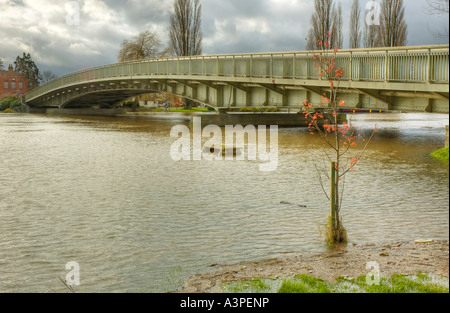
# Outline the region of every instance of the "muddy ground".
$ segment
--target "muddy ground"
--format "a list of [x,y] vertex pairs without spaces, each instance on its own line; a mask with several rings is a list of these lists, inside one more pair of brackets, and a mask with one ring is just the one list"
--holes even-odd
[[449,241],[434,241],[430,242],[426,240],[425,243],[413,242],[395,242],[380,245],[370,244],[360,245],[352,244],[322,253],[310,253],[298,254],[288,253],[275,258],[265,260],[245,262],[229,265],[211,265],[212,272],[193,275],[188,278],[180,292],[187,293],[223,293],[221,286],[226,283],[249,280],[256,278],[271,278],[275,279],[305,274],[331,282],[335,281],[340,276],[351,278],[356,278],[360,276],[366,276],[372,269],[365,268],[369,262],[378,262],[381,276],[390,276],[394,274],[413,275],[419,272],[449,277]]

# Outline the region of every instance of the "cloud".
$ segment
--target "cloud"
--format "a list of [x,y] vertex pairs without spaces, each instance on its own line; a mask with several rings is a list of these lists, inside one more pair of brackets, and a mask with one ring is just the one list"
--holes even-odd
[[[149,29],[158,33],[163,42],[168,43],[169,18],[173,8],[173,0],[75,0],[79,8],[80,24],[76,25],[67,22],[67,17],[70,12],[65,5],[71,1],[33,0],[0,0],[0,34],[2,41],[0,48],[0,56],[6,65],[13,62],[23,52],[29,52],[41,70],[53,70],[58,76],[84,68],[115,63],[122,41],[135,36],[145,30]],[[312,0],[202,0],[202,30],[204,35],[203,48],[204,54],[214,54],[304,50],[306,45],[305,39],[310,25],[310,18],[314,9]],[[448,23],[448,16],[439,18],[425,14],[427,0],[406,0],[405,5],[409,36],[408,45],[419,45],[448,43],[448,39],[434,39],[427,28],[435,30],[443,29]],[[347,35],[350,8],[353,0],[340,0],[342,4],[345,24],[343,30]],[[361,0],[361,7],[365,7],[365,1]]]

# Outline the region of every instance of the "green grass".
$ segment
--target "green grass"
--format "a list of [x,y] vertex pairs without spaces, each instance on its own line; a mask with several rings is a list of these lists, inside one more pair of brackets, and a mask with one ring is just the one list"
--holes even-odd
[[209,111],[208,108],[205,108],[201,107],[203,108],[199,108],[185,109],[182,108],[178,109],[171,108],[168,112],[181,113],[198,113],[207,112]]
[[332,293],[327,283],[320,279],[310,277],[306,275],[301,275],[291,279],[284,280],[278,292],[279,293]]
[[445,148],[438,150],[432,153],[431,154],[432,157],[441,161],[445,162],[449,162],[449,147],[445,147]]
[[287,294],[306,293],[449,293],[448,278],[444,277],[431,276],[420,273],[412,276],[398,275],[394,275],[390,277],[381,277],[379,285],[368,285],[366,281],[366,276],[349,279],[340,276],[335,282],[329,283],[323,280],[305,275],[301,275],[291,278],[274,280],[268,279],[255,279],[251,281],[236,282],[224,285],[224,291],[232,293],[283,293]]
[[358,285],[363,291],[370,293],[449,293],[448,287],[443,286],[434,282],[432,278],[427,275],[421,274],[414,276],[407,276],[395,274],[389,278],[381,278],[380,285],[374,285],[370,286],[366,284],[366,277],[360,277],[355,280],[354,284]]

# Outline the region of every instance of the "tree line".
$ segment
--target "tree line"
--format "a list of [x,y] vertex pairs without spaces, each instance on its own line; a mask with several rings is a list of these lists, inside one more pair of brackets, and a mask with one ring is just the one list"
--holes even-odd
[[[157,33],[148,30],[143,32],[135,37],[122,42],[118,58],[119,62],[133,61],[168,56],[182,56],[201,55],[203,35],[201,28],[202,16],[202,6],[199,0],[174,0],[174,10],[170,17],[170,28],[167,48],[163,44]],[[361,8],[359,0],[354,0],[349,17],[349,48],[361,48],[404,46],[407,44],[407,25],[405,19],[405,9],[403,0],[385,0],[368,2],[376,5],[369,7]],[[338,49],[343,48],[344,37],[343,32],[343,13],[341,3],[334,0],[314,0],[314,12],[311,17],[310,22],[311,26],[307,35],[307,50],[320,50],[320,42]],[[16,58],[15,65],[15,70],[28,79],[30,89],[57,78],[51,71],[45,71],[41,73],[29,54],[24,53]],[[449,14],[449,0],[427,0],[429,7],[425,13],[435,15]],[[450,36],[447,28],[442,31],[429,31],[437,38]],[[4,62],[0,57],[0,70],[4,70]]]
[[[403,0],[389,0],[373,1],[367,2],[366,7],[362,8],[359,0],[353,0],[352,6],[349,17],[349,49],[362,48],[406,46],[408,33],[407,26],[405,19],[405,9]],[[339,49],[343,49],[343,18],[342,7],[340,2],[336,4],[336,0],[315,0],[314,5],[315,11],[310,20],[311,26],[308,32],[307,45],[307,50],[321,50],[319,44],[323,42],[331,47]],[[449,14],[449,0],[427,0],[428,4],[428,9],[424,12],[430,15],[440,15]],[[448,28],[444,28],[443,31],[430,30],[434,38],[449,38]]]
[[[28,84],[28,90],[30,90],[48,82],[58,77],[53,72],[49,71],[45,71],[41,72],[37,65],[33,60],[30,53],[23,52],[22,56],[17,56],[14,62],[14,71],[23,77],[27,78]],[[3,60],[0,57],[0,71],[5,69]]]
[[[405,46],[407,43],[407,25],[405,19],[405,10],[403,0],[382,0],[381,3],[373,1],[368,3],[368,6],[363,11],[358,0],[354,0],[350,13],[349,20],[349,48],[363,48]],[[339,49],[343,49],[343,18],[342,7],[340,2],[336,4],[336,0],[315,0],[314,5],[315,11],[311,18],[311,26],[308,33],[307,42],[307,50],[321,50],[319,45],[323,42],[331,47]]]
[[[118,58],[122,62],[168,56],[181,56],[200,55],[202,51],[201,13],[202,7],[199,0],[174,0],[174,10],[170,17],[170,23],[169,42],[167,47],[163,48],[162,42],[156,33],[150,31],[146,31],[129,40],[124,40]],[[354,0],[350,13],[348,35],[349,48],[362,48],[406,46],[408,33],[407,24],[405,20],[405,8],[403,0],[384,0],[367,2],[366,7],[361,7],[359,0]],[[323,42],[331,47],[342,49],[344,44],[344,17],[341,3],[335,0],[314,0],[314,12],[311,17],[310,24],[306,39],[306,50],[321,50],[319,44]],[[427,0],[430,8],[424,13],[437,15],[448,14],[449,0]],[[448,28],[442,32],[431,31],[435,37],[448,37]]]
[[[353,0],[349,18],[349,48],[353,49],[362,47],[366,48],[406,46],[408,33],[407,26],[405,19],[405,9],[403,0],[391,0],[371,1],[367,2],[366,7],[362,8],[359,0]],[[320,43],[323,42],[331,47],[339,49],[343,49],[343,18],[342,7],[340,2],[336,4],[336,0],[315,0],[314,5],[315,11],[310,20],[311,26],[308,32],[307,45],[307,50],[321,50]],[[426,14],[439,16],[449,14],[449,0],[427,0],[428,8],[425,12]],[[448,38],[449,34],[448,27],[440,31],[430,29],[430,33],[436,38]]]
[[140,60],[168,56],[189,56],[202,54],[202,44],[203,34],[201,30],[201,21],[202,7],[199,0],[174,0],[174,11],[170,17],[170,21],[169,40],[168,47],[164,48],[161,40],[157,34],[148,30],[141,33],[133,38],[122,42],[120,51],[118,57],[119,62],[135,61]]

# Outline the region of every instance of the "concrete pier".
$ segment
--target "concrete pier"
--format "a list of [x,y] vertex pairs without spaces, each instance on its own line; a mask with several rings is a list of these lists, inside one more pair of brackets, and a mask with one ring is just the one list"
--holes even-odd
[[[280,127],[306,127],[310,124],[303,114],[293,113],[216,113],[174,113],[162,112],[154,113],[128,113],[122,109],[106,109],[78,108],[76,109],[48,109],[44,112],[38,112],[56,116],[124,116],[130,118],[144,119],[181,120],[191,120],[195,117],[200,117],[202,121],[202,127],[209,125],[216,125],[220,127],[224,127],[228,125],[240,125],[244,126],[251,125],[276,125]],[[342,124],[347,118],[346,114],[339,115],[339,123]]]
[[68,116],[66,115],[75,116],[110,116],[125,115],[126,111],[123,109],[102,109],[82,108],[77,108],[73,109],[47,109],[45,113],[48,115],[63,116]]
[[[221,113],[219,114],[214,114],[202,115],[202,127],[209,125],[216,125],[222,127],[229,125],[240,125],[244,126],[251,125],[277,125],[280,127],[307,127],[310,123],[303,114],[281,113]],[[340,115],[339,122],[341,123],[346,121],[346,115]]]

